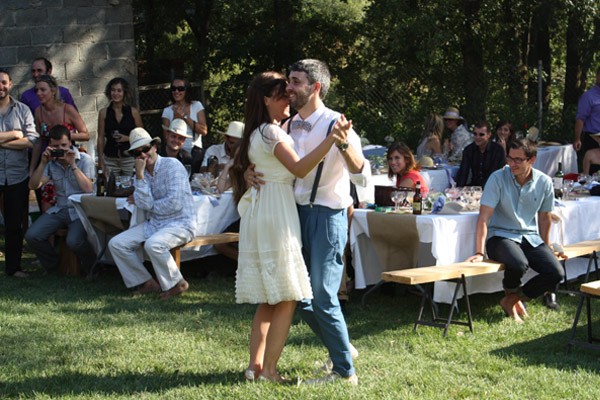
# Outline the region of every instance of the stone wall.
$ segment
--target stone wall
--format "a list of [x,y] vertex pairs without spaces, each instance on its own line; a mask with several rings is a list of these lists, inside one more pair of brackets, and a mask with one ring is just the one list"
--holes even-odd
[[53,75],[57,78],[59,85],[67,87],[71,92],[90,133],[91,140],[88,144],[89,152],[94,156],[95,150],[98,111],[109,103],[103,93],[107,81],[118,75],[128,80],[132,88],[137,88],[137,70],[133,26],[132,0],[2,0],[2,11],[0,15],[0,66],[10,69],[13,82],[12,95],[18,98],[23,91],[33,86],[30,70],[31,62],[35,57],[46,57],[53,63]]

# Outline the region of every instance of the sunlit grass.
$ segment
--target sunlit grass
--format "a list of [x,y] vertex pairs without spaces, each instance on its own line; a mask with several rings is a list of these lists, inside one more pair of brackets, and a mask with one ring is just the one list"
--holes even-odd
[[[568,356],[564,350],[578,299],[566,296],[560,297],[562,308],[557,312],[550,311],[535,301],[529,304],[530,317],[522,327],[503,317],[497,304],[500,294],[471,296],[476,329],[472,335],[465,327],[452,326],[446,339],[437,328],[420,327],[416,333],[412,330],[418,304],[417,297],[397,290],[394,296],[379,293],[371,297],[366,308],[360,307],[360,293],[356,293],[349,305],[348,323],[352,341],[361,353],[356,365],[361,385],[352,388],[340,383],[317,388],[245,383],[242,375],[247,363],[248,336],[254,307],[234,303],[234,278],[218,276],[211,279],[188,277],[192,288],[183,296],[164,303],[152,296],[134,297],[125,289],[117,271],[111,268],[92,284],[76,277],[44,276],[30,254],[25,255],[26,268],[34,271],[31,278],[24,281],[0,275],[0,398],[78,399],[123,398],[162,399],[241,398],[338,399],[407,399],[428,398],[493,399],[600,398],[600,353],[576,348]],[[319,363],[326,359],[326,352],[306,325],[296,318],[280,363],[281,372],[292,379],[312,377]],[[186,265],[188,272],[198,267]]]

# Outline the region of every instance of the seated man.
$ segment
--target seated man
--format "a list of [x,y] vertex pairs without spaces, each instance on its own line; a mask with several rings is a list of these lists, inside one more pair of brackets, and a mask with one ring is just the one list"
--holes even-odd
[[244,125],[242,122],[234,121],[229,124],[227,131],[223,133],[224,137],[224,142],[221,144],[215,144],[211,146],[206,150],[200,171],[203,172],[207,171],[209,159],[213,156],[217,158],[219,166],[219,170],[223,169],[224,165],[228,163],[233,157],[234,146],[242,137],[244,129]]
[[[501,299],[500,304],[506,314],[519,322],[523,322],[521,318],[527,314],[522,301],[536,298],[547,292],[553,292],[558,284],[564,277],[564,272],[553,251],[549,239],[554,198],[553,184],[550,177],[532,167],[536,158],[537,150],[534,144],[521,139],[509,143],[507,161],[508,165],[492,174],[483,192],[476,231],[476,253],[468,261],[481,261],[484,256],[484,244],[489,258],[505,265],[503,284],[506,295]],[[539,273],[522,286],[520,281],[529,268]]]
[[490,175],[495,171],[502,168],[506,164],[505,157],[505,152],[501,145],[490,140],[492,135],[490,124],[486,121],[480,121],[475,124],[474,133],[474,142],[465,147],[462,153],[462,160],[456,181],[458,187],[469,186],[479,186],[484,187]]
[[25,238],[47,272],[58,268],[59,256],[49,239],[58,229],[67,228],[66,244],[78,257],[83,271],[89,272],[96,258],[94,251],[87,239],[86,232],[74,208],[69,204],[68,197],[73,194],[94,192],[92,180],[95,176],[95,169],[94,162],[88,154],[80,153],[77,148],[71,145],[70,132],[64,125],[55,125],[49,132],[49,145],[42,154],[40,163],[34,171],[30,179],[29,188],[33,190],[37,189],[52,179],[55,187],[56,204],[38,218],[27,231]]
[[159,155],[163,157],[170,157],[178,159],[183,165],[188,165],[191,169],[192,160],[192,154],[183,148],[183,144],[186,138],[191,138],[191,136],[187,134],[187,125],[185,121],[181,119],[174,119],[171,123],[169,127],[163,126],[163,127],[167,134],[165,142],[160,148]]
[[[110,240],[109,248],[126,286],[130,288],[140,286],[136,293],[141,294],[162,291],[160,298],[166,300],[187,290],[189,286],[182,276],[169,250],[184,244],[193,239],[196,229],[196,218],[193,209],[193,200],[187,173],[182,164],[174,158],[158,156],[157,149],[161,138],[153,138],[142,128],[136,128],[129,133],[130,147],[127,151],[135,157],[135,191],[128,201],[147,213],[145,221],[121,233]],[[152,277],[143,264],[142,247],[147,253],[156,274],[158,282]]]

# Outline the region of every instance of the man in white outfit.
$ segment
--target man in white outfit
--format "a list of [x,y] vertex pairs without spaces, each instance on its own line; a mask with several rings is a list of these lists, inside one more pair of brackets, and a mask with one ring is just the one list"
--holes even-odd
[[[182,276],[169,250],[186,243],[194,237],[196,229],[196,219],[193,210],[193,199],[186,169],[177,159],[158,155],[157,148],[160,143],[160,138],[153,138],[142,128],[136,128],[129,134],[130,144],[129,153],[135,157],[135,191],[128,201],[140,209],[145,211],[147,215],[145,221],[114,237],[109,243],[111,253],[128,288],[138,287],[136,293],[141,294],[159,292],[161,300],[166,300],[187,290],[189,286]],[[143,264],[142,246],[152,263],[158,282],[152,277]]]

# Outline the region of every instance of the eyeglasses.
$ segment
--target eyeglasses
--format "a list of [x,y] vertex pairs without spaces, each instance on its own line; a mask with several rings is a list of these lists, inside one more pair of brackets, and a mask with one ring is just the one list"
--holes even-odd
[[506,157],[506,162],[509,163],[522,164],[524,161],[529,160],[531,159],[529,158],[521,158],[519,157],[513,158],[509,156]]
[[147,146],[133,150],[131,152],[132,155],[137,158],[138,157],[143,153],[146,153],[150,151],[152,147],[152,146],[147,145]]
[[171,86],[171,91],[173,92],[177,91],[181,92],[185,92],[186,90],[186,86]]

